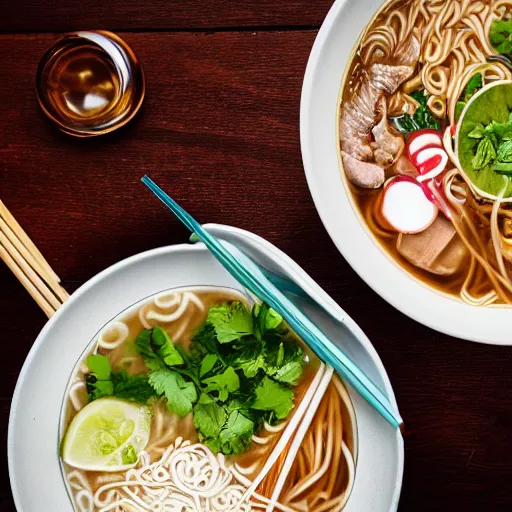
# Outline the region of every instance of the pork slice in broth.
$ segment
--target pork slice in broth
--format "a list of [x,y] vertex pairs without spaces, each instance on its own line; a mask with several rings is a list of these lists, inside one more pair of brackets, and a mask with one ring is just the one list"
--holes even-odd
[[387,112],[387,106],[385,96],[380,99],[380,109],[382,118],[372,131],[375,141],[371,145],[374,151],[375,163],[385,168],[392,166],[403,153],[405,145],[403,137],[398,134],[391,129],[388,123]]
[[385,182],[385,176],[384,169],[378,165],[368,162],[363,162],[342,151],[341,153],[344,170],[346,175],[350,182],[359,187],[364,188],[378,188]]
[[468,254],[466,247],[456,232],[451,222],[447,220],[444,216],[439,215],[430,227],[421,233],[413,234],[400,234],[397,241],[397,249],[399,253],[413,265],[436,275],[447,276],[455,274],[461,267],[464,263]]

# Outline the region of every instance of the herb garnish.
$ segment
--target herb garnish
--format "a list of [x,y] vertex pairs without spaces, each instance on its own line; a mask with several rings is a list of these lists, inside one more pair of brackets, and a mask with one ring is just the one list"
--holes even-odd
[[390,118],[395,128],[402,133],[408,134],[421,129],[429,128],[439,130],[440,128],[440,123],[438,119],[434,117],[427,104],[429,97],[424,90],[419,90],[412,92],[410,96],[419,104],[412,116],[408,114],[404,114],[401,116]]
[[489,37],[489,41],[498,53],[505,55],[512,55],[512,19],[498,19],[493,21],[490,28]]
[[133,401],[144,404],[154,395],[154,390],[148,382],[148,377],[146,374],[138,375],[130,375],[126,371],[116,372],[112,372],[109,361],[105,356],[98,354],[88,355],[86,363],[90,371],[86,379],[86,386],[89,400],[91,401],[106,396],[115,396],[122,399]]
[[490,165],[494,171],[500,174],[512,175],[512,134],[512,112],[507,122],[503,123],[492,121],[484,127],[480,122],[468,133],[467,137],[471,139],[477,139],[478,143],[476,149],[472,162],[473,168],[478,171]]
[[157,326],[152,329],[144,329],[136,339],[135,346],[148,368],[148,374],[130,375],[125,372],[113,373],[107,358],[101,355],[90,355],[87,361],[90,373],[87,379],[87,387],[90,400],[112,395],[145,403],[152,397],[163,397],[170,411],[183,417],[192,412],[194,424],[200,440],[216,453],[237,454],[246,450],[254,433],[259,431],[265,421],[274,424],[285,419],[294,408],[293,386],[297,385],[303,372],[304,353],[285,325],[281,316],[265,304],[257,304],[250,310],[241,302],[235,301],[214,306],[209,310],[206,320],[193,336],[190,352],[175,346],[165,330]]
[[455,110],[455,121],[459,121],[458,120],[467,103],[476,92],[483,87],[483,81],[481,73],[475,73],[468,82],[456,105]]

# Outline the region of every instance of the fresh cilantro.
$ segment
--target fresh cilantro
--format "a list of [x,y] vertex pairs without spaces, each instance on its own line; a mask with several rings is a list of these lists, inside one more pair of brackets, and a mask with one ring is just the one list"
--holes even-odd
[[303,370],[302,363],[295,361],[286,364],[279,369],[274,375],[273,378],[278,381],[284,383],[294,386],[298,384],[299,380],[302,375]]
[[208,354],[202,359],[201,364],[199,375],[201,377],[202,377],[210,372],[215,366],[219,359],[218,355],[214,354]]
[[126,371],[116,372],[112,372],[108,358],[99,354],[88,355],[87,361],[87,365],[91,373],[86,377],[86,385],[88,393],[88,397],[90,401],[106,396],[115,396],[119,398],[141,403],[145,403],[155,394],[148,382],[148,377],[146,374],[138,375],[130,375]]
[[283,322],[282,316],[280,315],[266,304],[262,303],[263,304],[256,304],[253,308],[254,324],[255,328],[254,329],[256,337],[261,341],[268,331],[277,330]]
[[197,401],[197,393],[196,388],[193,382],[186,382],[182,376],[174,371],[161,369],[151,372],[148,379],[150,384],[154,389],[158,395],[166,397],[168,409],[180,416],[183,417],[192,411],[193,404]]
[[184,359],[172,342],[165,330],[156,325],[152,330],[144,329],[137,338],[135,343],[139,353],[144,359],[146,366],[151,370],[163,369],[184,364]]
[[151,339],[156,353],[164,362],[169,367],[181,365],[184,361],[178,350],[174,347],[173,343],[165,330],[156,325],[153,329]]
[[221,344],[232,342],[246,336],[253,334],[253,320],[251,314],[243,303],[239,302],[234,302],[230,303],[226,303],[215,306],[210,309],[207,316],[207,322],[214,327],[218,340]]
[[204,391],[207,393],[214,391],[218,392],[218,397],[220,401],[226,401],[230,393],[232,393],[238,390],[240,386],[240,381],[238,376],[234,369],[230,365],[222,374],[218,374],[209,378],[203,379],[202,384],[205,386]]
[[92,354],[87,357],[86,362],[87,366],[91,373],[95,376],[97,380],[109,380],[111,373],[111,367],[108,358],[100,354]]
[[123,399],[134,401],[142,404],[147,403],[150,398],[155,395],[154,390],[148,381],[148,374],[131,375],[124,371],[121,372],[112,373],[112,382],[114,387],[113,396]]
[[208,439],[214,439],[219,437],[222,428],[227,418],[226,409],[222,406],[217,404],[209,395],[203,394],[198,404],[195,405],[193,410],[194,414],[194,425],[199,435],[201,441]]
[[[136,339],[134,346],[150,371],[146,374],[131,375],[125,371],[112,373],[108,359],[97,354],[88,359],[90,374],[87,378],[87,389],[91,400],[104,396],[116,396],[123,399],[146,403],[153,397],[164,397],[169,411],[183,417],[192,412],[194,425],[199,439],[215,453],[236,454],[244,452],[252,441],[253,434],[261,429],[264,421],[274,424],[286,418],[293,409],[294,395],[293,386],[297,385],[302,375],[304,360],[303,351],[279,314],[264,303],[249,309],[243,302],[234,301],[211,307],[205,321],[194,334],[189,349],[174,345],[165,330],[157,326],[142,331]],[[128,450],[123,454],[124,460],[132,460],[132,454]]]
[[264,411],[272,411],[275,415],[277,419],[283,419],[287,417],[293,409],[294,405],[294,394],[292,390],[278,383],[267,377],[265,377],[255,391],[255,399],[251,406],[252,409]]
[[152,330],[145,329],[137,336],[135,343],[138,353],[142,356],[147,367],[151,370],[157,370],[166,368],[166,365],[160,358],[156,353],[152,346]]
[[86,378],[86,385],[89,401],[95,400],[107,396],[111,396],[115,390],[111,378],[111,367],[109,361],[105,356],[98,354],[92,354],[87,357],[86,363],[90,371]]
[[429,97],[424,90],[419,90],[412,92],[410,96],[418,103],[418,105],[413,115],[407,114],[391,118],[390,120],[394,127],[400,132],[404,134],[408,134],[421,129],[429,128],[439,130],[440,128],[440,122],[431,112],[427,104]]
[[241,412],[235,410],[231,412],[225,425],[220,432],[219,439],[220,450],[225,454],[238,454],[243,453],[251,442],[255,427],[254,422],[244,416]]

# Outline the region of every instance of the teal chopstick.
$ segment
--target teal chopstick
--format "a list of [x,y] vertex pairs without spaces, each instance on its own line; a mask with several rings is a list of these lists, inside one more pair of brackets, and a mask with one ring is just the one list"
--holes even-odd
[[236,258],[223,246],[220,241],[208,232],[191,216],[147,176],[143,176],[142,181],[176,216],[191,232],[196,234],[199,238],[231,275],[241,284],[283,316],[290,327],[299,337],[303,339],[322,361],[330,365],[372,406],[395,428],[401,428],[403,423],[399,414],[380,390],[338,346],[328,339],[326,335],[314,324],[285,296],[274,286],[254,263],[246,255],[239,251]]

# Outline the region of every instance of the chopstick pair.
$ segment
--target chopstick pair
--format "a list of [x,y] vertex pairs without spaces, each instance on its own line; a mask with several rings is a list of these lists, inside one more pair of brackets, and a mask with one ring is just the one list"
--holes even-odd
[[399,414],[377,387],[352,360],[295,306],[279,289],[274,286],[255,263],[240,251],[236,252],[236,257],[227,250],[218,239],[209,233],[191,216],[147,176],[143,176],[142,182],[162,201],[191,232],[196,234],[228,272],[241,284],[279,313],[283,317],[294,332],[305,341],[321,360],[333,367],[347,382],[351,384],[366,401],[371,405],[395,428],[402,428],[403,422]]
[[52,316],[61,305],[69,298],[69,294],[60,284],[60,280],[43,256],[0,199],[0,257],[6,264],[48,317]]

